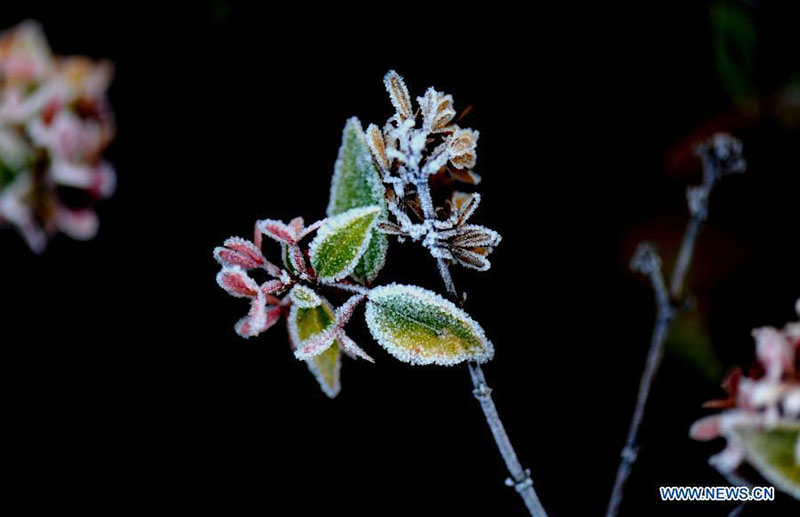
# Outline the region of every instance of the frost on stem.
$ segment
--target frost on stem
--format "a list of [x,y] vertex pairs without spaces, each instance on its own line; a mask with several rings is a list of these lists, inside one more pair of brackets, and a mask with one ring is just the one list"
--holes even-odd
[[[116,129],[113,114],[107,98],[107,90],[113,76],[113,65],[107,61],[96,62],[81,56],[58,57],[52,54],[40,24],[28,20],[0,35],[0,225],[8,224],[17,228],[33,252],[43,253],[49,239],[59,231],[79,240],[92,239],[98,231],[99,222],[93,207],[97,201],[111,196],[115,190],[116,176],[113,167],[103,159],[103,153],[114,137]],[[64,187],[85,192],[85,201],[78,204],[63,197]]]
[[[800,500],[800,373],[797,362],[800,357],[800,322],[792,322],[782,328],[764,327],[753,330],[758,368],[752,368],[746,377],[739,368],[729,374],[723,385],[728,394],[728,398],[707,402],[704,407],[724,409],[719,413],[702,418],[693,424],[689,435],[696,440],[709,440],[723,436],[727,442],[725,449],[709,459],[709,463],[726,475],[731,473],[743,462],[749,463],[768,481],[795,498]],[[795,308],[800,316],[800,299]]]

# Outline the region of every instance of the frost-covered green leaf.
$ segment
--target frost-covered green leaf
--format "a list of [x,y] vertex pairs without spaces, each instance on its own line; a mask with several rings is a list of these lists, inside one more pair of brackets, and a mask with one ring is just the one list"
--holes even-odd
[[322,353],[306,361],[309,369],[319,383],[322,390],[328,397],[333,398],[340,392],[341,388],[340,381],[341,351],[337,341]]
[[[361,125],[357,117],[348,120],[343,131],[342,141],[333,174],[327,216],[334,216],[355,208],[370,206],[379,206],[381,210],[379,220],[387,220],[387,211],[385,201],[385,190],[379,173],[374,163]],[[374,229],[368,247],[351,274],[360,282],[373,280],[384,265],[388,242],[387,236]]]
[[314,291],[307,287],[302,285],[295,285],[290,292],[290,296],[293,303],[295,305],[302,308],[312,308],[322,304],[322,300]]
[[372,289],[369,293],[365,316],[370,331],[375,339],[391,354],[402,361],[414,364],[432,364],[453,365],[467,360],[482,362],[489,360],[493,355],[493,347],[480,326],[462,310],[435,293],[416,286],[393,284]]
[[785,427],[768,431],[744,428],[737,429],[735,433],[744,443],[747,461],[755,467],[762,476],[781,490],[800,500],[800,455],[798,451],[800,436],[800,426],[791,428]]
[[355,208],[328,219],[320,228],[317,234],[309,246],[311,263],[318,277],[324,280],[340,280],[353,272],[359,260],[365,253],[369,243],[371,232],[375,228],[380,212],[380,207],[375,206]]
[[[293,346],[297,348],[302,346],[302,342],[328,328],[334,322],[334,314],[328,303],[323,300],[321,304],[307,309],[293,304],[288,320],[289,333]],[[305,360],[308,367],[320,385],[323,392],[331,398],[335,397],[340,391],[341,350],[337,340],[332,345],[316,356]]]

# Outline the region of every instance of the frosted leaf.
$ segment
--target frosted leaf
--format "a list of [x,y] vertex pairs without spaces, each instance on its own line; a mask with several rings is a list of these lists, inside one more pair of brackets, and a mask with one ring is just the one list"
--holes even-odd
[[456,191],[451,196],[450,202],[453,212],[456,217],[457,224],[462,224],[471,218],[471,217],[480,204],[481,198],[480,194],[476,193],[467,193]]
[[371,363],[374,363],[374,359],[370,356],[349,337],[346,334],[342,333],[339,337],[338,341],[341,345],[344,352],[353,358],[360,358],[366,360]]
[[251,278],[247,274],[244,270],[237,266],[231,267],[224,267],[217,275],[216,279],[219,286],[235,297],[240,297],[255,298],[259,290],[259,285]]
[[303,274],[307,271],[307,267],[303,253],[302,249],[296,244],[287,245],[287,252],[289,260],[292,266],[292,270],[299,274]]
[[466,248],[473,247],[493,247],[498,245],[502,240],[500,235],[493,230],[479,225],[464,225],[459,227],[457,235],[451,241],[453,245]]
[[318,277],[323,280],[340,280],[353,272],[359,260],[364,254],[369,244],[372,231],[377,223],[380,207],[374,206],[360,208],[354,208],[327,220],[320,228],[316,236],[309,246],[311,263]]
[[237,334],[244,338],[248,338],[256,336],[272,327],[280,318],[282,311],[281,307],[269,307],[266,302],[266,298],[264,294],[259,292],[252,302],[248,315],[238,321],[234,328]]
[[465,128],[459,128],[454,131],[452,135],[448,140],[448,149],[451,156],[459,156],[471,151],[474,151],[479,137],[479,132],[477,131]]
[[386,147],[383,135],[380,129],[374,124],[370,124],[366,131],[366,135],[368,144],[374,160],[385,174],[390,169],[390,161],[386,153]]
[[300,359],[308,359],[323,352],[335,342],[339,329],[335,325],[335,315],[327,302],[323,300],[321,304],[315,307],[308,308],[292,305],[289,315],[288,324],[290,340],[296,357]]
[[425,93],[423,97],[416,98],[422,112],[425,129],[430,132],[438,132],[445,129],[455,116],[456,113],[453,107],[453,99],[451,95],[447,95],[437,91],[431,86]]
[[407,119],[412,119],[414,116],[412,105],[407,88],[401,76],[395,70],[391,70],[384,76],[384,83],[392,103],[396,110],[397,114],[401,121]]
[[480,326],[463,311],[437,294],[416,286],[393,284],[372,289],[369,294],[366,310],[366,321],[373,336],[389,353],[402,361],[414,364],[431,364],[452,365],[467,361],[485,362],[492,358],[494,352],[492,344],[485,336]]
[[254,243],[238,237],[230,237],[223,243],[224,247],[217,247],[214,251],[214,257],[222,266],[239,266],[245,269],[250,269],[264,266],[266,261],[260,249]]
[[389,242],[386,236],[375,228],[372,232],[368,246],[352,273],[353,278],[362,284],[371,282],[375,279],[385,263]]
[[796,455],[796,449],[800,435],[800,423],[790,427],[781,427],[771,430],[740,428],[733,433],[740,439],[744,446],[746,460],[756,468],[761,475],[776,487],[800,500],[800,464]]
[[[287,324],[290,341],[294,350],[302,348],[303,342],[325,330],[333,324],[334,318],[334,313],[327,301],[323,299],[321,304],[312,308],[303,308],[293,305],[287,320]],[[332,398],[338,394],[340,390],[341,351],[338,342],[334,341],[331,345],[316,356],[305,358],[305,362],[326,395]]]
[[476,162],[476,154],[475,150],[479,136],[479,132],[474,130],[460,128],[455,130],[447,142],[450,161],[456,168],[463,169],[470,169],[474,167]]
[[455,247],[450,249],[453,257],[456,260],[463,266],[480,271],[486,271],[491,268],[491,263],[484,255],[470,250]]
[[405,234],[401,226],[393,223],[384,222],[378,224],[377,229],[382,233],[388,235],[393,235],[404,236]]
[[450,160],[453,165],[459,168],[464,169],[470,169],[474,167],[476,163],[476,155],[473,151],[469,151],[460,155],[451,157]]
[[303,217],[298,216],[291,220],[288,225],[291,229],[297,236],[304,228],[304,221]]
[[302,285],[295,285],[289,293],[293,304],[303,308],[312,308],[322,304],[322,300],[314,291],[307,287]]
[[283,264],[286,269],[290,274],[295,275],[299,274],[293,263],[293,259],[289,253],[289,247],[286,243],[281,243],[281,256]]
[[341,354],[340,347],[335,343],[322,353],[312,358],[305,360],[309,370],[312,373],[319,384],[321,389],[329,398],[333,398],[337,396],[341,389],[340,379],[341,361]]
[[297,240],[297,235],[294,229],[281,221],[268,219],[257,221],[257,228],[265,235],[283,244],[295,244]]
[[[381,208],[379,220],[384,221],[388,218],[385,202],[385,190],[380,175],[373,162],[369,146],[357,118],[353,117],[346,122],[332,181],[327,216],[334,216],[354,208],[372,206],[377,206]],[[373,230],[369,245],[353,271],[353,276],[360,282],[372,281],[383,267],[388,246],[388,240],[377,231]],[[378,137],[383,142],[379,131],[375,128]]]
[[337,310],[335,316],[335,320],[338,327],[343,327],[351,318],[355,309],[364,299],[365,295],[361,294],[357,294],[352,296],[341,305]]
[[260,291],[266,295],[270,295],[279,294],[283,291],[288,287],[283,281],[279,280],[269,280],[260,286]]

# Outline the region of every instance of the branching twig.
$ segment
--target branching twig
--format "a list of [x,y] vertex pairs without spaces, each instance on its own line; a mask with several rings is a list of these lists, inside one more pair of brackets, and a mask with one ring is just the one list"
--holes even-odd
[[661,362],[664,346],[675,312],[675,302],[681,299],[686,278],[691,262],[700,228],[708,214],[708,202],[711,192],[717,181],[727,174],[744,172],[745,163],[741,155],[741,142],[727,135],[717,134],[709,141],[700,145],[696,150],[701,159],[703,167],[703,184],[687,189],[687,199],[691,216],[673,269],[668,292],[661,270],[661,260],[650,244],[643,244],[638,247],[631,264],[633,270],[649,275],[656,297],[657,315],[644,371],[641,380],[635,408],[625,445],[622,450],[620,462],[606,513],[607,517],[616,516],[624,494],[624,488],[637,455],[637,443],[639,430],[652,384]]

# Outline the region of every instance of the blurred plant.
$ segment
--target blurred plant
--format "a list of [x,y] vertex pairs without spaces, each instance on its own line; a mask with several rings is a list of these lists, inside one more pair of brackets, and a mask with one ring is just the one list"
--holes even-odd
[[661,259],[651,244],[645,243],[639,245],[631,262],[631,268],[648,276],[655,292],[657,307],[657,315],[645,366],[640,383],[636,405],[610,497],[606,515],[611,517],[616,515],[623,498],[625,486],[638,452],[638,434],[651,387],[663,357],[664,346],[677,312],[685,303],[683,296],[684,283],[693,257],[695,245],[701,226],[708,216],[708,204],[711,193],[717,182],[726,176],[744,172],[747,164],[742,156],[742,145],[740,141],[726,134],[716,134],[711,138],[695,147],[695,151],[702,163],[703,179],[701,185],[687,188],[688,209],[691,215],[668,287],[661,271]]
[[[476,185],[480,179],[473,171],[478,132],[456,126],[452,97],[429,87],[415,111],[402,78],[392,70],[383,78],[396,112],[381,129],[371,124],[365,132],[356,117],[347,121],[333,174],[327,218],[306,227],[301,217],[286,223],[275,220],[257,220],[253,242],[234,236],[215,249],[214,256],[223,267],[216,278],[220,286],[233,296],[250,299],[250,312],[235,325],[236,333],[246,338],[263,333],[284,316],[287,320],[289,339],[296,358],[304,360],[326,394],[332,398],[340,392],[341,355],[374,361],[344,330],[360,303],[365,303],[365,319],[372,337],[396,359],[415,365],[469,363],[474,390],[511,476],[507,482],[519,492],[532,515],[545,515],[527,470],[522,468],[501,423],[479,364],[493,358],[494,348],[479,325],[463,309],[448,269],[451,262],[482,271],[491,267],[486,255],[501,241],[497,233],[482,226],[467,223],[479,204],[480,196],[451,190],[436,204],[431,185],[450,185],[454,180]],[[419,243],[435,258],[451,300],[418,286],[395,284],[372,286],[384,264],[389,243],[387,235]],[[268,260],[262,252],[263,235],[280,244],[281,267]],[[323,294],[347,297],[336,308]],[[250,276],[252,270],[266,276],[262,284]]]
[[[709,458],[709,463],[738,485],[741,478],[735,471],[743,461],[749,463],[769,482],[795,498],[800,500],[800,362],[800,321],[788,324],[782,329],[763,327],[754,330],[757,364],[746,377],[739,368],[730,373],[723,384],[728,394],[728,398],[705,403],[705,407],[725,409],[720,413],[700,419],[690,428],[690,437],[704,441],[723,436],[728,441],[725,450]],[[794,308],[800,316],[800,299]]]
[[753,112],[758,109],[753,80],[757,34],[754,22],[749,13],[749,6],[728,0],[718,0],[709,6],[709,18],[712,35],[712,45],[715,65],[723,87],[740,108]]
[[112,166],[102,159],[102,153],[115,135],[115,122],[105,94],[114,72],[111,63],[106,61],[96,62],[80,56],[57,57],[52,54],[41,28],[36,22],[28,21],[0,35],[0,223],[8,223],[17,227],[33,251],[39,253],[45,249],[48,239],[60,231],[76,239],[90,239],[97,233],[98,221],[92,206],[95,201],[111,196],[115,187],[115,174]]

